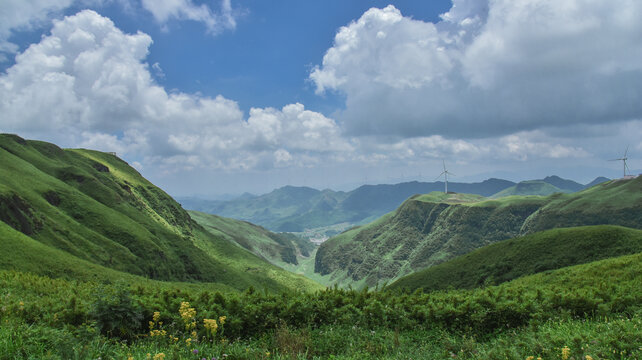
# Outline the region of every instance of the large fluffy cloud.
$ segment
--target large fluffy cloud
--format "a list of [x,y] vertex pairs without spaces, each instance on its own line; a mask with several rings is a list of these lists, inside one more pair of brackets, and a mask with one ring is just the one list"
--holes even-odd
[[395,134],[405,137],[439,134],[444,136],[469,138],[497,136],[536,128],[623,121],[642,117],[642,21],[642,3],[634,0],[609,1],[551,0],[498,0],[482,1],[454,0],[452,9],[437,24],[405,17],[393,5],[382,9],[370,9],[357,20],[339,30],[321,65],[309,74],[318,92],[337,91],[346,95],[346,108],[338,117],[352,134]]
[[321,114],[307,110],[300,104],[286,105],[282,110],[253,108],[247,120],[236,103],[221,96],[208,97],[178,92],[168,92],[153,81],[148,64],[144,62],[152,39],[144,33],[126,34],[115,27],[112,21],[89,9],[55,22],[51,33],[16,57],[16,64],[0,77],[0,111],[3,115],[0,125],[2,132],[18,132],[24,136],[51,140],[67,146],[84,146],[138,156],[152,162],[173,167],[251,168],[272,166],[289,162],[305,163],[317,154],[338,154],[352,149],[349,141],[341,137],[337,123]]

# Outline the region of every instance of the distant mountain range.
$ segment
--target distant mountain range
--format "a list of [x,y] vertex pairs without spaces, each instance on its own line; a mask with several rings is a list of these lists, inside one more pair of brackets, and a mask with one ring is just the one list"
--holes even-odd
[[[185,208],[202,212],[246,221],[260,225],[272,231],[285,232],[300,232],[306,229],[322,227],[342,223],[365,224],[395,209],[412,195],[429,193],[435,191],[444,191],[444,182],[420,182],[414,181],[396,184],[364,185],[348,192],[327,190],[322,191],[307,187],[286,186],[260,196],[245,194],[238,198],[226,201],[205,200],[192,197],[176,198]],[[564,193],[575,192],[610,179],[600,177],[585,185],[555,176],[550,176],[543,179],[516,183],[511,181],[493,178],[477,183],[467,183],[449,182],[448,187],[451,192],[474,194],[486,197],[500,197],[514,195],[548,195],[559,192]]]

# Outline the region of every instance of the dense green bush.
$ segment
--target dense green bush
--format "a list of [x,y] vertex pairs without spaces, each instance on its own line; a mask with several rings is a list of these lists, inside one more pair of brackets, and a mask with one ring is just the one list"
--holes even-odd
[[105,336],[123,339],[131,339],[144,331],[142,324],[143,318],[143,310],[139,304],[133,299],[128,288],[124,283],[120,283],[110,286],[103,285],[96,288],[94,295],[94,299],[88,314],[89,318],[94,321],[98,330]]

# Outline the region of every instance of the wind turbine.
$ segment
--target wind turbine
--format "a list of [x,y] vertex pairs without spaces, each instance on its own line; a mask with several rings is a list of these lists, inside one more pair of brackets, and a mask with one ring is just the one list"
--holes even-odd
[[623,161],[623,177],[626,177],[626,172],[628,168],[628,166],[626,162],[628,159],[627,155],[628,151],[628,145],[627,147],[624,154],[622,158],[608,160],[611,161]]
[[443,167],[444,171],[436,178],[436,180],[440,178],[443,174],[444,175],[445,183],[445,192],[447,195],[448,191],[448,175],[457,176],[446,169],[445,162],[443,159]]

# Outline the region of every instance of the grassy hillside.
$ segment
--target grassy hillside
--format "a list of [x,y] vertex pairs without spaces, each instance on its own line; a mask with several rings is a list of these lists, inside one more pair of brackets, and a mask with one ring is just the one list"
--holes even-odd
[[496,199],[487,199],[471,195],[434,193],[410,198],[395,211],[370,224],[345,232],[328,240],[319,247],[315,261],[315,271],[341,285],[373,286],[443,262],[495,242],[518,236],[555,228],[609,224],[635,228],[642,228],[642,178],[632,180],[607,182],[579,192],[567,194],[557,193],[546,197],[536,196],[509,196]]
[[426,291],[454,288],[470,288],[503,283],[520,277],[554,269],[586,263],[603,259],[642,252],[642,231],[616,226],[601,225],[583,227],[554,229],[503,241],[490,245],[443,263],[401,278],[388,286],[389,289],[403,288],[413,291],[421,287]]
[[494,242],[518,236],[523,222],[545,202],[541,197],[514,198],[510,197],[495,201],[479,201],[485,198],[477,195],[435,193],[412,197],[402,204],[397,210],[382,217],[373,223],[347,231],[328,240],[319,247],[315,261],[315,271],[323,275],[328,275],[338,284],[358,286],[372,286],[442,262]]
[[280,266],[287,264],[297,265],[300,257],[309,257],[311,252],[316,246],[309,241],[287,233],[273,233],[259,226],[243,221],[221,217],[196,211],[189,211],[190,216],[210,233],[224,238],[231,242],[236,244],[269,261]]
[[[250,253],[204,230],[167,194],[147,181],[134,169],[114,155],[88,150],[64,150],[52,144],[38,141],[27,141],[13,135],[0,135],[0,220],[14,230],[51,248],[60,250],[75,258],[118,271],[149,278],[169,281],[216,282],[243,289],[249,286],[278,290],[287,287],[317,288],[311,282],[283,271]],[[68,268],[58,266],[40,271],[50,271],[47,275],[61,275],[79,270],[73,268],[77,262],[70,262]],[[35,271],[21,266],[27,263],[13,262],[14,269]],[[6,256],[16,255],[20,249],[10,249]],[[6,232],[7,239],[15,237],[15,233]],[[68,263],[59,258],[61,264]]]

